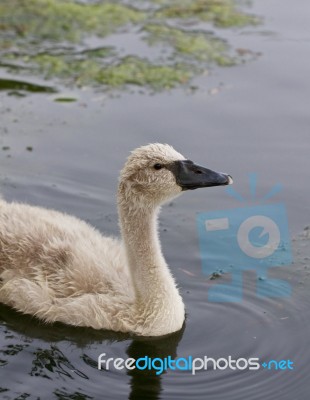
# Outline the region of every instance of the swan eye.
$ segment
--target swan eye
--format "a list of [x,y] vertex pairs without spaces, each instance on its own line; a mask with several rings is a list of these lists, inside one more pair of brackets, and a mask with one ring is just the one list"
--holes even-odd
[[159,170],[163,167],[162,166],[160,163],[156,163],[156,165],[155,163],[153,167],[155,168],[153,169]]

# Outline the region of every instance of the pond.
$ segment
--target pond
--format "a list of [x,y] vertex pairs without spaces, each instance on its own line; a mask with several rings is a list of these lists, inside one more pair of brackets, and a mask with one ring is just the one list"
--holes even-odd
[[[234,192],[228,192],[221,187],[190,191],[163,207],[160,217],[160,234],[164,254],[180,289],[186,308],[186,322],[182,331],[162,338],[142,338],[105,331],[71,327],[60,324],[46,325],[29,316],[22,315],[4,305],[0,305],[0,391],[2,399],[226,399],[289,399],[308,400],[310,389],[309,376],[310,292],[310,204],[309,200],[310,162],[309,106],[310,36],[310,5],[308,1],[255,0],[250,4],[239,1],[237,9],[231,1],[208,2],[226,8],[206,13],[206,1],[191,2],[198,7],[194,9],[184,0],[184,8],[172,1],[137,1],[118,2],[116,11],[109,2],[67,2],[67,28],[54,32],[49,29],[64,14],[55,5],[53,18],[36,8],[35,22],[45,18],[45,25],[26,23],[22,8],[12,14],[15,1],[0,1],[1,64],[0,75],[0,117],[1,193],[5,199],[51,208],[75,215],[109,235],[119,235],[115,195],[119,171],[130,151],[141,145],[154,142],[169,143],[187,157],[212,169],[229,172],[234,178]],[[284,203],[294,262],[264,271],[249,268],[240,275],[241,298],[236,301],[214,301],[210,298],[211,288],[230,283],[235,274],[221,266],[207,273],[202,267],[201,233],[197,228],[198,213],[227,212]],[[106,358],[172,357],[241,359],[259,358],[260,364],[283,360],[282,368],[275,369],[275,364],[257,370],[222,368],[195,371],[169,370],[159,374],[151,370],[98,369],[97,360],[100,353],[106,353]],[[288,295],[258,294],[256,289],[272,282],[279,278],[291,288]],[[87,8],[88,24],[78,8],[98,5],[99,9]],[[233,253],[225,255],[233,267],[239,267]],[[110,16],[102,28],[98,15]],[[265,197],[274,188],[274,196]],[[81,39],[77,34],[88,31]],[[69,16],[75,17],[75,26]]]

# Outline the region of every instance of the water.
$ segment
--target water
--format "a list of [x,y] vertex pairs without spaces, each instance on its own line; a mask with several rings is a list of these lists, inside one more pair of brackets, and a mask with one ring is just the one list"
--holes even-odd
[[[308,72],[310,68],[309,3],[305,0],[284,4],[279,0],[254,1],[253,12],[264,17],[264,26],[226,32],[234,46],[262,53],[255,61],[233,68],[214,70],[211,76],[197,79],[198,91],[187,95],[182,89],[153,96],[128,93],[112,99],[99,92],[64,90],[64,96],[78,98],[75,103],[60,103],[52,101],[58,95],[38,93],[43,87],[52,88],[52,84],[33,78],[33,92],[25,97],[8,96],[6,91],[0,93],[1,109],[0,146],[5,148],[1,152],[1,191],[6,198],[53,208],[79,216],[108,234],[118,234],[115,194],[118,172],[130,150],[142,144],[156,141],[169,143],[190,158],[211,168],[229,172],[234,177],[236,190],[249,199],[248,173],[258,173],[258,199],[263,197],[275,183],[283,183],[284,189],[273,199],[286,204],[294,252],[294,265],[270,271],[270,277],[286,279],[292,286],[292,296],[284,298],[258,298],[255,293],[257,277],[253,271],[246,272],[244,279],[244,300],[238,303],[210,303],[207,298],[207,288],[230,279],[228,275],[211,282],[201,271],[195,216],[196,212],[239,207],[238,202],[225,194],[222,187],[187,193],[162,211],[160,228],[163,250],[180,287],[187,311],[186,324],[183,331],[165,338],[155,339],[132,338],[128,335],[73,328],[58,324],[47,326],[30,317],[21,315],[4,306],[0,307],[1,349],[0,353],[1,399],[14,399],[212,399],[308,399],[310,387],[308,374],[310,320],[309,241],[303,228],[310,223],[309,188],[309,88]],[[294,361],[295,369],[291,371],[240,371],[222,370],[197,372],[194,377],[190,372],[171,371],[158,376],[150,372],[98,371],[97,358],[101,352],[111,357],[188,357],[258,357],[262,360],[289,359]],[[9,81],[15,77],[2,72],[0,78]]]

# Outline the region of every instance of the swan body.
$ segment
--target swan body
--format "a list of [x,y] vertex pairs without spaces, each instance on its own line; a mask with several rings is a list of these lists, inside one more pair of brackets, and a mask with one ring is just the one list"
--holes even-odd
[[[157,229],[157,217],[161,204],[179,195],[182,190],[231,183],[231,179],[228,175],[216,173],[198,166],[187,160],[169,145],[152,144],[138,148],[132,152],[121,172],[117,196],[121,239],[106,237],[82,220],[53,210],[0,200],[0,301],[23,313],[34,315],[47,322],[59,321],[67,324],[132,333],[147,336],[159,336],[180,330],[185,317],[184,305],[174,280],[162,254]],[[210,173],[217,175],[210,178]]]

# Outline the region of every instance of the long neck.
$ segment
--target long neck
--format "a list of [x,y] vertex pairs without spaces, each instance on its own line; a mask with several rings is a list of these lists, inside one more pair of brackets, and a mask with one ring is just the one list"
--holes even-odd
[[119,204],[119,213],[122,236],[126,251],[132,280],[135,290],[136,296],[139,300],[148,299],[162,295],[168,294],[170,296],[177,291],[173,278],[169,270],[162,254],[157,227],[157,216],[160,208],[153,206],[149,206],[148,208],[140,207],[136,205],[121,201]]

